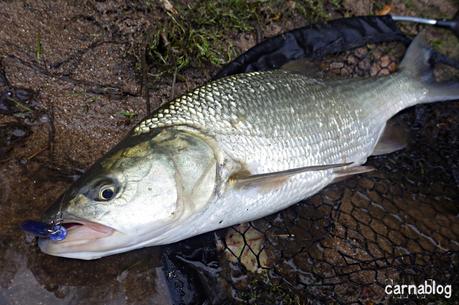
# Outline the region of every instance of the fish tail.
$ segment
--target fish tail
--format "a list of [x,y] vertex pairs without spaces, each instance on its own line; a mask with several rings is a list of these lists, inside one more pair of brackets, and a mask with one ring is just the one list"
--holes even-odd
[[423,87],[427,89],[427,94],[417,103],[427,103],[440,101],[459,100],[459,82],[450,81],[442,82],[436,82],[433,73],[433,68],[431,62],[433,51],[427,43],[424,37],[424,33],[420,33],[413,41],[410,45],[403,60],[400,65],[400,71],[411,78],[422,83]]

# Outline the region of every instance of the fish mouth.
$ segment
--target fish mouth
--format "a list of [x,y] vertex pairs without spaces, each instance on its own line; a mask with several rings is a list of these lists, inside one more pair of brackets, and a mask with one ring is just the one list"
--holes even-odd
[[42,252],[52,255],[74,258],[80,258],[78,253],[91,253],[100,251],[103,248],[109,246],[110,242],[118,231],[108,226],[98,223],[79,218],[66,218],[60,223],[67,231],[67,236],[62,240],[53,240],[46,238],[39,238],[38,244]]
[[58,242],[62,243],[64,242],[81,241],[87,241],[94,240],[106,237],[112,235],[115,230],[113,228],[97,223],[81,219],[73,218],[69,219],[64,219],[61,224],[67,231],[67,235],[65,239]]

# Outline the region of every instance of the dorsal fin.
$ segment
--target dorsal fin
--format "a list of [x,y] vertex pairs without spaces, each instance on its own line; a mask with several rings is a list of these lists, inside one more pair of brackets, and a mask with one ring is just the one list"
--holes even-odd
[[251,175],[246,171],[242,171],[233,175],[230,179],[234,184],[234,186],[239,187],[247,185],[258,185],[263,186],[267,184],[269,185],[275,183],[283,182],[288,178],[294,175],[306,172],[313,171],[320,171],[329,169],[340,168],[351,165],[353,163],[348,163],[332,164],[324,165],[320,165],[308,166],[281,171],[268,173],[259,174]]
[[434,81],[434,77],[432,68],[430,60],[432,56],[432,50],[425,40],[425,32],[423,31],[417,35],[408,48],[402,61],[399,66],[399,70],[408,75],[423,82],[430,83]]

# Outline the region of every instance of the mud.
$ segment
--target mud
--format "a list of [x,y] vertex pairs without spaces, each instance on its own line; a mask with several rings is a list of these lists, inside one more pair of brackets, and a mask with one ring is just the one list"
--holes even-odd
[[[166,291],[171,282],[161,268],[166,264],[159,248],[149,248],[88,262],[53,257],[41,254],[34,240],[19,231],[19,224],[26,219],[37,219],[78,174],[116,143],[147,113],[146,95],[152,108],[206,81],[217,67],[192,68],[184,72],[185,80],[175,82],[168,78],[146,92],[134,53],[143,42],[145,29],[154,27],[157,16],[145,3],[130,4],[113,1],[9,1],[0,3],[0,55],[5,77],[1,77],[0,132],[3,142],[0,158],[0,304],[170,304],[178,301]],[[194,261],[187,270],[199,274],[191,279],[200,283],[200,296],[208,295],[215,300],[263,303],[304,304],[309,302],[372,303],[387,301],[382,289],[386,279],[422,280],[432,278],[458,284],[459,227],[458,223],[459,147],[459,108],[457,103],[421,105],[405,111],[397,118],[409,126],[409,144],[406,150],[391,155],[372,158],[369,163],[379,170],[329,187],[319,194],[283,212],[252,223],[250,227],[264,234],[262,248],[236,251],[238,256],[244,253],[264,254],[262,263],[254,269],[263,271],[248,272],[242,258],[228,259],[226,250],[212,252],[216,258],[205,268]],[[329,76],[363,76],[384,74],[395,70],[404,47],[389,44],[381,46],[370,46],[326,59],[315,68]],[[421,14],[434,17],[449,17],[458,7],[454,2],[435,1],[423,6],[424,1],[410,1],[411,7],[401,2],[394,5],[394,14]],[[428,30],[429,37],[440,42],[436,46],[444,53],[459,59],[456,37],[439,30]],[[284,23],[265,25],[263,33],[279,33]],[[23,109],[5,97],[8,92],[29,109]],[[242,47],[246,49],[256,42],[251,32]],[[216,234],[223,245],[226,234],[225,230]],[[204,242],[215,245],[216,241],[212,233]],[[404,30],[413,33],[418,27],[407,25]],[[451,75],[453,71],[444,69],[436,73]],[[245,235],[235,227],[231,233]],[[180,286],[191,278],[185,276]]]

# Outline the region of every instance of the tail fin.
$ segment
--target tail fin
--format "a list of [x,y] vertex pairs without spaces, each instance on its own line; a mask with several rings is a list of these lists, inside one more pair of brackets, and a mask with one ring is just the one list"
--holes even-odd
[[435,82],[431,60],[433,51],[432,50],[425,40],[423,31],[421,32],[411,43],[400,65],[400,71],[421,82],[428,91],[426,95],[421,102],[426,103],[438,101],[442,101],[455,100],[459,99],[459,82]]

